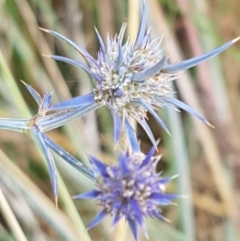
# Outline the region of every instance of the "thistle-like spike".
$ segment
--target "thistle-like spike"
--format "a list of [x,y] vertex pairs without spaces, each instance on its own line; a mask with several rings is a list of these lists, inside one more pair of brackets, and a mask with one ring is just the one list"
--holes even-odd
[[135,241],[138,241],[138,225],[136,221],[132,219],[129,219],[128,222],[130,229],[134,237]]
[[169,193],[152,193],[150,197],[150,199],[154,200],[156,202],[160,205],[169,205],[173,204],[171,200],[174,199],[178,198],[178,195]]
[[120,137],[121,131],[121,121],[117,113],[116,113],[112,111],[111,113],[113,118],[114,135],[114,143],[116,144]]
[[138,121],[138,122],[142,127],[146,133],[148,137],[156,150],[157,148],[157,144],[152,132],[151,129],[147,123],[145,119],[136,120]]
[[[159,180],[159,185],[165,185],[175,178],[179,176],[177,175],[170,177],[165,177]],[[161,175],[159,172],[159,177]]]
[[140,99],[139,98],[139,103],[151,114],[162,127],[168,134],[168,135],[172,136],[171,135],[167,127],[160,117],[158,115],[153,109],[151,106],[152,105],[149,105],[144,101]]
[[149,43],[150,39],[148,35],[145,35],[142,41],[141,48],[145,48]]
[[115,68],[117,72],[118,72],[123,60],[123,57],[122,46],[120,42],[118,42],[118,55],[116,60],[116,64]]
[[210,52],[194,58],[182,61],[177,63],[171,64],[167,64],[164,68],[164,70],[166,70],[169,72],[177,72],[175,71],[185,70],[195,66],[202,62],[207,60],[217,55],[225,50],[231,46],[238,41],[239,41],[240,37],[237,37],[231,41]]
[[159,47],[162,42],[164,36],[163,32],[162,35],[159,37],[155,39],[150,43],[149,42],[149,47],[150,51],[154,52],[155,51],[156,51],[158,45]]
[[142,9],[141,20],[138,32],[134,45],[132,49],[132,52],[141,45],[142,40],[145,34],[147,22],[147,8],[145,0],[143,3]]
[[102,38],[98,31],[96,27],[94,26],[95,31],[99,42],[101,51],[104,55],[105,57],[106,52],[106,48]]
[[123,40],[124,35],[127,25],[127,21],[125,20],[120,30],[118,37],[119,39],[118,40],[121,45]]
[[152,53],[153,51],[153,53],[157,51],[157,50],[161,44],[164,36],[164,34],[162,34],[161,37],[159,37],[152,41],[149,45],[149,46],[151,50]]
[[157,210],[156,210],[152,212],[152,216],[158,219],[168,222],[170,222],[170,220],[165,217]]
[[49,110],[50,102],[51,104],[52,95],[53,93],[46,92],[46,95],[45,93],[42,99],[42,101],[39,107],[39,111],[38,114],[42,116],[45,116],[46,112]]
[[37,103],[39,107],[42,101],[42,99],[38,92],[32,87],[26,83],[22,80],[20,80],[25,86],[36,102],[37,102]]
[[62,158],[62,159],[75,168],[84,175],[90,179],[90,180],[95,181],[94,173],[93,173],[92,169],[91,169],[83,164],[73,156],[70,154],[68,152],[58,145],[47,136],[44,133],[43,136],[44,140],[48,147],[50,149],[56,154]]
[[136,82],[140,82],[144,81],[144,80],[156,75],[158,73],[163,69],[167,62],[167,58],[165,57],[163,57],[160,61],[150,67],[139,72],[134,75],[133,74],[132,81]]
[[140,150],[136,135],[136,133],[132,126],[131,125],[129,120],[127,116],[125,119],[125,123],[124,124],[125,128],[130,144],[133,151],[133,152],[138,153],[140,152]]
[[93,190],[86,193],[80,194],[79,194],[75,196],[71,197],[74,199],[92,199],[96,198],[99,194],[99,192],[95,190]]
[[114,228],[117,223],[118,223],[121,218],[121,216],[116,214],[113,219],[112,224],[112,228]]
[[150,163],[153,156],[155,152],[155,147],[153,146],[147,154],[144,160],[143,161],[142,166],[146,166]]
[[95,173],[98,173],[102,175],[103,176],[108,176],[107,172],[106,171],[107,166],[101,161],[96,158],[92,156],[88,155],[88,158],[90,162]]
[[86,50],[75,43],[69,39],[58,33],[54,31],[45,29],[43,28],[38,28],[41,30],[45,32],[49,33],[55,37],[56,37],[65,42],[66,42],[79,52],[88,62],[89,60],[95,63],[96,61]]
[[215,127],[213,126],[200,114],[192,108],[184,103],[176,99],[174,99],[170,97],[163,97],[163,101],[164,100],[186,111],[195,116],[206,124],[213,128]]
[[102,221],[103,219],[107,214],[105,211],[101,211],[94,219],[89,225],[87,229],[88,230],[92,228]]
[[94,96],[93,92],[89,92],[91,93],[82,96],[78,96],[65,101],[59,103],[54,105],[48,109],[50,110],[48,111],[57,111],[61,110],[75,108],[83,106],[82,107],[95,103]]
[[136,219],[138,223],[142,228],[143,224],[143,216],[142,211],[137,201],[133,199],[131,202],[132,209],[133,209],[136,216]]
[[82,69],[92,76],[96,81],[101,82],[102,79],[101,78],[99,75],[95,74],[91,71],[89,67],[84,64],[80,62],[79,61],[64,57],[55,55],[43,55],[43,56],[52,58],[52,59],[63,62],[73,65]]

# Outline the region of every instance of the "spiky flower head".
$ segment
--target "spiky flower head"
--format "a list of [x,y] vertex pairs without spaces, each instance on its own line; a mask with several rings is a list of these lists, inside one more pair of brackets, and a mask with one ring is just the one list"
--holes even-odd
[[89,229],[98,224],[107,215],[111,215],[113,219],[112,226],[114,227],[121,218],[125,218],[129,225],[135,239],[138,240],[138,228],[141,227],[146,234],[144,223],[144,218],[151,217],[166,220],[162,215],[159,206],[172,204],[171,200],[177,198],[176,194],[165,193],[166,185],[172,178],[161,178],[160,173],[156,173],[156,166],[160,158],[153,156],[155,150],[153,147],[146,156],[141,153],[136,153],[129,155],[128,153],[120,154],[116,165],[106,165],[101,161],[93,157],[89,157],[97,181],[95,189],[87,193],[81,194],[74,197],[76,199],[94,199],[102,209],[102,210],[91,223],[88,228]]
[[[162,51],[159,47],[163,37],[151,41],[149,35],[149,31],[146,30],[147,24],[147,13],[146,2],[144,1],[142,9],[142,15],[138,33],[135,42],[131,43],[129,39],[123,44],[123,38],[127,23],[125,22],[122,27],[119,34],[112,38],[108,36],[105,45],[97,29],[96,32],[100,47],[96,60],[85,50],[72,41],[53,31],[47,30],[43,30],[68,43],[81,53],[87,61],[87,65],[75,60],[60,56],[50,56],[56,60],[72,64],[85,70],[94,80],[95,86],[90,94],[65,101],[53,106],[51,110],[77,108],[84,113],[73,116],[78,117],[92,110],[105,106],[111,111],[114,123],[114,136],[115,142],[118,140],[122,129],[125,129],[133,147],[137,146],[135,137],[129,121],[130,117],[134,119],[141,125],[148,135],[153,144],[157,144],[150,129],[146,121],[146,115],[148,111],[168,133],[168,128],[155,111],[157,107],[179,108],[185,110],[194,115],[206,123],[209,124],[205,118],[190,107],[182,102],[173,98],[171,85],[172,81],[178,77],[177,71],[187,69],[196,65],[218,54],[236,42],[239,38],[232,41],[211,52],[196,58],[173,64],[170,64]],[[57,118],[55,121],[57,126]]]

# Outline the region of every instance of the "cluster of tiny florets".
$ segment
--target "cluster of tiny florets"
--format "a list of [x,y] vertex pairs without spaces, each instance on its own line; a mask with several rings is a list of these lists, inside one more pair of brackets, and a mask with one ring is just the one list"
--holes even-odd
[[[131,204],[131,200],[136,201],[141,211],[144,216],[151,215],[154,210],[157,210],[157,203],[155,204],[150,201],[150,198],[153,193],[165,193],[165,185],[161,184],[161,180],[159,180],[159,177],[155,170],[156,166],[156,159],[153,158],[153,162],[148,164],[147,166],[141,166],[144,159],[143,156],[133,155],[127,161],[127,173],[122,172],[120,165],[107,166],[106,170],[107,176],[102,176],[99,180],[96,186],[96,190],[100,193],[96,199],[97,199],[100,206],[107,212],[113,215],[123,215],[127,219],[137,219],[139,215],[134,209]],[[118,202],[119,206],[115,204]]]
[[171,93],[171,83],[174,78],[176,78],[176,75],[160,72],[151,76],[143,81],[138,82],[131,80],[135,74],[147,69],[155,64],[163,58],[161,51],[159,48],[162,38],[150,42],[148,34],[144,36],[142,43],[138,48],[134,49],[129,40],[123,45],[119,47],[122,41],[123,30],[119,32],[121,33],[112,40],[109,36],[107,41],[108,45],[105,54],[100,48],[98,55],[97,64],[92,64],[91,68],[92,72],[100,76],[101,76],[102,81],[96,84],[96,86],[94,90],[95,100],[102,103],[107,106],[113,111],[117,112],[122,115],[123,111],[127,111],[129,115],[136,113],[141,117],[145,116],[146,110],[136,103],[140,98],[152,104],[156,104],[157,98]]
[[161,178],[160,173],[156,173],[156,166],[161,157],[154,157],[154,148],[152,148],[146,157],[143,153],[134,153],[130,155],[127,153],[120,154],[117,165],[107,165],[96,159],[97,158],[90,157],[90,161],[94,170],[97,182],[94,190],[84,194],[78,195],[74,198],[81,199],[91,198],[95,200],[102,210],[96,217],[89,226],[89,229],[96,225],[107,215],[111,215],[113,219],[113,227],[122,217],[127,221],[136,240],[137,240],[138,231],[138,227],[142,228],[145,232],[144,219],[145,218],[150,216],[159,219],[165,219],[161,214],[160,205],[168,205],[173,204],[171,200],[176,198],[175,194],[166,193],[166,184],[173,178]]

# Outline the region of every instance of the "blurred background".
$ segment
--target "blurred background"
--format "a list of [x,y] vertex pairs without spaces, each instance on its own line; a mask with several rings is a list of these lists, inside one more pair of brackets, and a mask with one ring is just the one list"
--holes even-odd
[[[240,42],[236,44],[222,54],[180,75],[173,85],[176,90],[176,96],[204,115],[215,128],[215,130],[188,114],[162,110],[160,114],[173,134],[170,139],[149,115],[149,121],[156,139],[161,139],[158,154],[163,155],[158,169],[164,171],[163,176],[179,175],[168,187],[168,191],[180,194],[184,197],[176,201],[177,206],[163,207],[163,214],[171,221],[170,223],[147,219],[147,229],[151,241],[236,241],[240,240],[240,107]],[[55,92],[53,103],[86,93],[91,89],[92,82],[84,72],[72,66],[46,58],[41,54],[57,54],[84,61],[78,53],[65,43],[41,31],[39,27],[54,30],[69,38],[85,48],[96,58],[99,47],[94,30],[95,25],[105,40],[108,33],[111,37],[119,31],[124,19],[128,21],[127,36],[134,40],[138,28],[142,0],[67,0],[0,0],[0,116],[12,118],[29,118],[37,112],[37,105],[20,81],[22,80],[31,85],[42,95],[48,90]],[[121,222],[112,232],[109,218],[87,233],[85,228],[96,214],[98,210],[93,201],[72,201],[71,196],[92,189],[94,184],[58,157],[54,156],[59,172],[59,210],[54,206],[51,185],[44,158],[29,137],[22,134],[0,130],[0,241],[16,240],[51,241],[86,241],[111,241],[134,240],[126,224]],[[148,24],[151,29],[151,39],[164,35],[163,43],[161,47],[172,62],[197,56],[213,49],[239,36],[240,1],[234,0],[146,0],[148,7]],[[105,109],[99,111],[90,114],[80,120],[48,133],[50,137],[85,164],[89,165],[86,156],[87,152],[107,162],[114,162],[114,153],[111,116]],[[142,151],[147,152],[152,145],[142,129],[137,127],[138,137],[141,141]],[[148,240],[140,233],[140,241]]]

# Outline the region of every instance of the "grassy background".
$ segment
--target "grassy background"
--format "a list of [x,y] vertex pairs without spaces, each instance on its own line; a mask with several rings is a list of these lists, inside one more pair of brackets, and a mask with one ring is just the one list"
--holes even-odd
[[[178,97],[203,114],[216,128],[212,129],[186,113],[177,113],[165,110],[160,113],[171,130],[172,138],[168,137],[149,115],[149,121],[156,138],[161,138],[159,152],[163,156],[158,168],[164,170],[164,175],[180,174],[169,187],[169,191],[184,195],[184,199],[178,200],[178,207],[173,206],[163,209],[163,213],[172,223],[168,223],[151,220],[147,222],[150,240],[181,241],[235,241],[239,240],[240,212],[240,95],[240,42],[219,56],[183,74],[174,84]],[[128,34],[133,40],[138,28],[141,0],[123,0],[70,0],[66,1],[48,0],[0,0],[0,117],[28,118],[38,110],[36,104],[19,80],[21,79],[30,84],[43,95],[46,90],[54,90],[54,103],[89,91],[92,83],[88,76],[82,71],[66,64],[54,62],[41,54],[58,54],[81,60],[83,59],[70,47],[39,30],[39,27],[55,30],[86,48],[94,57],[97,53],[98,45],[94,29],[94,24],[103,36],[109,35],[113,36],[119,30],[124,19],[128,20]],[[81,174],[57,157],[55,159],[59,172],[60,199],[58,211],[54,206],[50,181],[44,160],[30,138],[20,134],[0,130],[0,137],[0,200],[0,240],[31,240],[36,241],[65,240],[70,241],[85,240],[108,241],[133,240],[125,224],[120,224],[114,231],[110,233],[110,220],[106,219],[103,223],[87,233],[85,227],[98,211],[93,202],[72,201],[71,196],[92,188],[93,184]],[[154,39],[164,33],[163,49],[172,62],[202,54],[240,35],[239,18],[240,2],[232,0],[200,0],[148,0],[148,24],[152,27],[151,34]],[[109,113],[102,109],[62,128],[49,132],[49,136],[81,161],[88,165],[85,152],[90,153],[109,162],[113,162],[114,152],[112,144],[112,125]],[[142,149],[147,152],[151,145],[144,132],[138,126],[138,137],[141,141]],[[8,204],[11,211],[6,212]],[[142,235],[140,240],[146,240]]]

